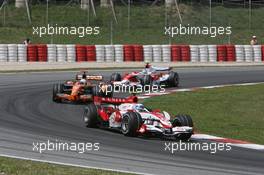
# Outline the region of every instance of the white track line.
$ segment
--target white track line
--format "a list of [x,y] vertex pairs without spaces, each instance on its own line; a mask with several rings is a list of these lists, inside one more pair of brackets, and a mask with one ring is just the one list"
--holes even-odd
[[196,140],[201,141],[201,140],[217,142],[225,143],[229,143],[233,146],[241,147],[251,149],[264,151],[264,145],[256,144],[240,140],[232,139],[231,139],[220,137],[204,134],[193,134],[191,138],[192,140]]
[[[58,165],[69,166],[83,168],[89,168],[91,169],[102,170],[116,172],[126,173],[133,174],[146,174],[146,173],[130,171],[121,170],[105,168],[90,166],[79,165],[77,164],[65,163],[54,161],[44,160],[32,158],[23,157],[19,156],[10,155],[4,154],[0,154],[1,157],[5,157],[18,159],[25,160],[40,162],[45,163],[56,164]],[[149,173],[148,175],[150,175]]]

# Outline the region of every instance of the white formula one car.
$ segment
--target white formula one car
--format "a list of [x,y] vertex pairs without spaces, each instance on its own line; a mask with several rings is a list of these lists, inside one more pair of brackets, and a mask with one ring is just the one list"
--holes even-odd
[[172,71],[170,67],[156,67],[148,65],[140,72],[135,72],[127,73],[122,76],[118,73],[113,73],[110,78],[110,80],[113,85],[126,86],[136,86],[136,87],[148,85],[156,85],[161,86],[159,85],[164,85],[167,87],[178,87],[179,83],[179,76],[177,72]]
[[130,136],[134,137],[140,135],[147,136],[172,137],[176,139],[185,140],[189,139],[193,133],[193,123],[192,118],[188,115],[177,115],[172,118],[167,112],[158,110],[152,110],[148,109],[142,104],[137,103],[137,96],[131,96],[127,98],[114,98],[98,97],[94,97],[94,102],[88,104],[85,108],[84,112],[83,119],[87,127],[96,127],[100,126],[121,131],[125,136]]

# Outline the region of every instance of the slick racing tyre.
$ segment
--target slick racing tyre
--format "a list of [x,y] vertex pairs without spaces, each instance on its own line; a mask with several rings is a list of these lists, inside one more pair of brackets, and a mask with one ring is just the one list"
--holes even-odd
[[97,127],[98,121],[98,114],[97,109],[94,103],[89,103],[84,109],[83,120],[86,125],[86,127],[93,127],[91,128]]
[[143,86],[147,85],[151,85],[152,83],[152,79],[150,75],[145,75],[143,78]]
[[96,85],[96,87],[95,85],[92,89],[92,95],[95,96],[101,96],[100,91],[100,87]]
[[[113,89],[112,85],[98,85],[94,87],[93,87],[92,91],[92,95],[94,96],[103,97],[113,97]],[[104,87],[108,89],[105,89],[101,86],[106,86]]]
[[121,81],[122,78],[120,74],[118,73],[113,73],[110,78],[110,81]]
[[[193,122],[191,116],[187,115],[176,115],[176,117],[172,122],[173,127],[180,126],[186,126],[193,127]],[[188,141],[190,138],[192,134],[193,133],[182,133],[181,135],[177,136],[177,140],[178,139],[185,141]]]
[[168,80],[168,85],[171,87],[178,87],[179,83],[179,77],[178,73],[174,72],[170,72],[169,76],[167,82]]
[[54,102],[60,102],[61,101],[57,96],[57,94],[62,93],[64,93],[63,86],[63,84],[54,84],[53,87],[53,94],[52,98]]
[[128,112],[124,114],[123,117],[121,125],[121,129],[122,133],[126,136],[134,137],[138,135],[138,131],[140,128],[143,122],[141,117],[139,113],[135,112]]
[[193,127],[193,122],[191,116],[187,115],[185,115],[179,114],[181,115],[176,115],[176,117],[173,121],[172,123],[173,127],[178,126],[186,126]]

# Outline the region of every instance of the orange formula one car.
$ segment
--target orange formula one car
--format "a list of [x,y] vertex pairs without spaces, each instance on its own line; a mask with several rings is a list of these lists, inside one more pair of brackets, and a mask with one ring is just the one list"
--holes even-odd
[[106,94],[106,88],[108,88],[108,85],[103,82],[101,82],[98,84],[93,84],[92,81],[102,81],[103,77],[99,75],[86,75],[86,71],[82,74],[77,74],[76,76],[76,80],[68,80],[61,84],[54,84],[53,89],[53,96],[52,98],[54,102],[74,102],[85,103],[93,101],[93,96],[110,97],[112,97],[113,93],[111,93],[110,94],[108,90]]

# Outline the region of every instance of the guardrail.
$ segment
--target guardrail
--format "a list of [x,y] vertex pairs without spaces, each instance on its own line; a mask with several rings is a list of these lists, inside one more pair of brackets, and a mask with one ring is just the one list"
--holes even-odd
[[0,62],[127,62],[125,61],[134,62],[203,62],[201,63],[210,62],[260,62],[264,61],[264,45],[186,45],[114,45],[81,45],[65,44],[67,45],[59,44],[31,44],[27,46],[20,44],[0,44]]

